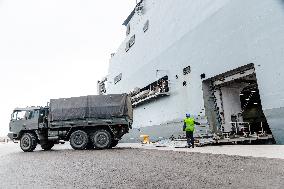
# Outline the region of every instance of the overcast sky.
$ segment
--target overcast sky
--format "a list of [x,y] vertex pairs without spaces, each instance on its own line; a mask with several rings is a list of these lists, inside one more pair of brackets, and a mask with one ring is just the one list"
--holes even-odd
[[125,28],[121,25],[135,6],[135,0],[19,0],[0,0],[0,84],[1,88],[0,109],[0,136],[7,134],[9,121],[13,108],[39,105],[44,106],[49,99],[56,98],[89,95],[97,93],[96,85],[98,80],[107,75],[108,65],[111,53],[116,51],[125,36]]

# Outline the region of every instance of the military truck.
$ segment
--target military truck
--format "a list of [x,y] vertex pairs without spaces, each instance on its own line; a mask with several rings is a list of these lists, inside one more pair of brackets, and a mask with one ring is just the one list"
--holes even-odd
[[40,144],[43,150],[51,150],[54,145],[65,141],[69,141],[72,148],[76,150],[93,149],[108,149],[116,146],[124,134],[128,133],[133,121],[133,111],[130,98],[127,94],[113,94],[111,95],[94,95],[78,97],[55,99],[51,99],[49,103],[46,107],[39,107],[17,108],[12,112],[9,128],[10,132],[7,136],[14,141],[20,141],[20,147],[25,152],[33,152],[37,145]]

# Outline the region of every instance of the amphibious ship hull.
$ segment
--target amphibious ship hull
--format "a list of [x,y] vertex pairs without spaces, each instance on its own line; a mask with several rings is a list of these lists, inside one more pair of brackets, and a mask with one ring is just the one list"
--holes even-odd
[[196,136],[200,133],[204,135],[209,133],[216,134],[222,137],[225,133],[236,136],[245,135],[253,135],[262,136],[272,134],[277,144],[284,144],[284,54],[284,0],[267,1],[251,0],[247,1],[229,0],[206,0],[202,1],[188,0],[173,1],[157,0],[145,0],[140,2],[124,23],[127,27],[127,37],[110,61],[108,77],[100,85],[106,88],[106,93],[131,93],[133,97],[134,113],[133,130],[125,137],[125,141],[139,141],[139,134],[148,134],[152,140],[158,140],[163,138],[176,137],[183,134],[182,127],[184,115],[191,112],[202,124],[197,129]]

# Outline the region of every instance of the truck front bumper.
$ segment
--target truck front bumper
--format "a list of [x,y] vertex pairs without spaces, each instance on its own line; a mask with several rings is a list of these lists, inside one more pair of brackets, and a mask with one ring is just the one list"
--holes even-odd
[[13,142],[15,138],[15,136],[17,134],[12,133],[8,133],[7,137],[8,136]]

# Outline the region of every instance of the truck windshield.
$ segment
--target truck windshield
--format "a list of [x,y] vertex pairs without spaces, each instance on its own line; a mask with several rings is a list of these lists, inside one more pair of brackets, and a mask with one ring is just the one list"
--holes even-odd
[[39,112],[39,110],[34,111],[32,110],[17,110],[13,112],[11,119],[14,120],[26,120],[34,118],[36,116],[38,116]]
[[14,111],[12,115],[12,120],[21,120],[25,118],[26,111]]

